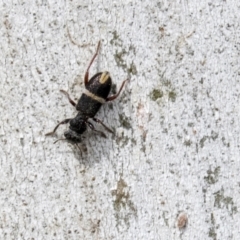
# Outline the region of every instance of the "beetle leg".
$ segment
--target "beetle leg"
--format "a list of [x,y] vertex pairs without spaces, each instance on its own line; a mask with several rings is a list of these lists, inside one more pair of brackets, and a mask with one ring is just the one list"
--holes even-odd
[[106,126],[102,121],[96,118],[92,118],[95,122],[99,123],[108,131],[112,133],[114,133],[111,129]]
[[100,133],[102,137],[106,138],[106,135],[102,132],[98,130],[96,130],[92,123],[88,122],[86,122],[91,129],[92,130],[99,133],[99,135]]
[[73,100],[72,100],[67,92],[63,90],[60,90],[60,92],[62,92],[68,99],[71,105],[72,104],[75,108],[76,104]]
[[87,69],[85,74],[84,81],[85,87],[87,83],[88,83],[89,71],[89,70],[93,62],[97,56],[99,51],[100,46],[100,42],[99,40],[96,52],[93,57],[92,60],[91,60],[89,65]]
[[126,82],[127,81],[130,79],[125,79],[127,80],[123,81],[121,86],[117,94],[114,95],[107,98],[106,101],[111,101],[117,98],[121,92]]
[[44,135],[47,136],[54,134],[58,127],[62,124],[66,124],[72,119],[66,119],[64,120],[58,124],[57,125],[52,132],[50,132]]

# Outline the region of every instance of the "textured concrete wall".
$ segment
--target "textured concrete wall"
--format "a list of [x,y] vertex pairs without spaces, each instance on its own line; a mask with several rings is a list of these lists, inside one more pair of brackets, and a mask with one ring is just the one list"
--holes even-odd
[[[0,188],[0,239],[163,239],[238,239],[240,232],[239,192],[240,176],[239,152],[240,85],[239,55],[240,49],[240,1],[181,1],[64,1],[13,1],[0,1],[0,51]],[[56,139],[61,138],[67,126],[61,126],[54,137],[45,137],[45,133],[52,130],[58,122],[77,113],[58,90],[65,89],[76,100],[84,90],[83,81],[84,73],[100,39],[102,43],[100,54],[91,70],[91,75],[102,70],[109,70],[117,89],[127,76],[131,79],[118,99],[104,106],[97,116],[115,131],[115,137],[108,132],[106,140],[88,130],[82,145],[82,154],[73,146],[64,141],[53,144]],[[97,124],[93,124],[99,129],[104,130]]]

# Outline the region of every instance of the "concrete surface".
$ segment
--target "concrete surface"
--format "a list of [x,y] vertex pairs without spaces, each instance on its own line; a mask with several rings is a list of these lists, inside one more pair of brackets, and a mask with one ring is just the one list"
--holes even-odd
[[[238,0],[228,1],[150,1],[13,1],[0,1],[0,32],[1,36],[0,47],[0,158],[1,164],[0,184],[1,188],[0,203],[0,239],[165,239],[239,239],[240,231],[240,184],[239,143],[240,129],[240,84],[239,56],[240,48],[240,4]],[[118,99],[102,107],[97,116],[116,132],[114,136],[107,132],[107,140],[88,130],[82,145],[82,153],[75,147],[64,141],[53,142],[62,136],[68,126],[61,126],[54,137],[45,137],[45,133],[51,131],[60,120],[74,116],[76,112],[59,90],[64,89],[76,100],[84,90],[83,79],[86,68],[95,51],[99,39],[102,43],[100,54],[91,70],[91,75],[102,70],[110,71],[116,91],[125,78],[131,79]],[[93,124],[99,129],[104,130],[97,124]]]

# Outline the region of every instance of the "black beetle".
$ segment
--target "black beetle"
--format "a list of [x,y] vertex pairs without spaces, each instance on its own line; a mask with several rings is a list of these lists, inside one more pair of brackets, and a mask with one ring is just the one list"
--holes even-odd
[[69,123],[69,130],[64,132],[65,139],[60,139],[54,142],[55,143],[60,140],[67,140],[74,144],[79,144],[82,140],[82,135],[88,127],[94,131],[100,133],[103,137],[107,137],[103,132],[96,130],[92,123],[89,122],[89,118],[102,125],[108,131],[113,133],[113,131],[106,126],[102,121],[94,117],[104,103],[111,101],[117,98],[122,90],[125,84],[128,79],[122,82],[122,84],[118,93],[112,96],[108,97],[112,86],[112,80],[108,71],[96,73],[89,81],[89,70],[93,62],[97,56],[99,51],[100,45],[100,41],[99,41],[96,52],[91,60],[84,77],[85,90],[78,101],[77,104],[72,100],[67,92],[63,90],[59,90],[66,95],[70,103],[75,107],[78,112],[77,116],[73,118],[69,118],[62,121],[55,127],[53,131],[46,134],[46,136],[54,134],[57,129],[61,124],[65,124]]

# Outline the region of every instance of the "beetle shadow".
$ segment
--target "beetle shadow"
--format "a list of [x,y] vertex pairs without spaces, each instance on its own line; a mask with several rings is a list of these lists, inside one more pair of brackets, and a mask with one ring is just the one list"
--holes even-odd
[[106,150],[110,145],[111,144],[106,142],[108,141],[112,141],[112,136],[108,134],[107,138],[105,138],[100,135],[90,131],[87,132],[87,137],[82,140],[84,141],[76,146],[76,144],[71,144],[69,147],[71,148],[75,158],[81,164],[82,164],[87,167],[91,167],[100,162],[103,157],[109,159],[109,151]]

